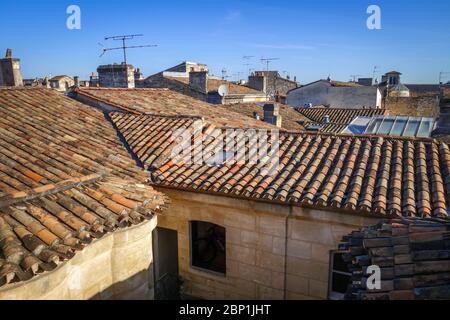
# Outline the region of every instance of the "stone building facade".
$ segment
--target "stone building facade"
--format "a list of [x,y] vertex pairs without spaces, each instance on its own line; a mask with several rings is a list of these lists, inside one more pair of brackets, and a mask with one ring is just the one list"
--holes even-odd
[[[360,227],[376,223],[377,219],[337,214],[332,212],[275,204],[167,189],[156,188],[170,197],[172,201],[170,209],[165,215],[159,217],[158,227],[174,230],[178,236],[178,250],[179,272],[184,282],[182,294],[207,299],[326,299],[328,291],[329,262],[330,250],[335,250],[343,236]],[[219,274],[200,269],[192,265],[191,237],[190,233],[192,221],[204,221],[224,227],[226,231],[226,274]]]
[[289,79],[282,78],[277,71],[256,71],[249,77],[248,84],[249,87],[254,89],[265,93],[272,96],[286,96],[289,91],[294,89],[298,87],[297,82]]

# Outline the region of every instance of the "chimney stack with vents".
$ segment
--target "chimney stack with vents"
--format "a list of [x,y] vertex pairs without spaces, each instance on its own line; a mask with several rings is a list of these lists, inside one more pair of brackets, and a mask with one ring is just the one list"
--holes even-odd
[[325,124],[329,124],[330,122],[330,116],[329,115],[325,115],[323,119],[323,123]]
[[80,83],[79,80],[79,76],[74,76],[73,80],[74,78],[74,85],[75,87],[79,87]]
[[264,121],[270,124],[277,126],[277,127],[281,128],[282,121],[282,117],[279,113],[279,106],[275,104],[265,104],[263,108],[264,108]]
[[23,81],[20,69],[20,59],[16,59],[12,58],[12,50],[8,48],[4,59],[0,59],[0,86],[23,86]]

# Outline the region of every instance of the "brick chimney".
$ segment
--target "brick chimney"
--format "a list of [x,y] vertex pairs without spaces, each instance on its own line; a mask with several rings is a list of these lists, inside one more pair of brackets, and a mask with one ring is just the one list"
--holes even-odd
[[4,59],[0,59],[0,86],[23,86],[23,81],[20,69],[20,59],[12,58],[12,50],[7,48],[6,54]]
[[201,71],[195,72],[191,71],[189,74],[189,85],[191,89],[200,92],[204,94],[208,94],[208,72],[206,71]]
[[79,87],[80,83],[79,78],[79,76],[74,76],[73,80],[74,78],[74,85],[75,87]]
[[265,104],[263,108],[264,108],[264,121],[270,124],[277,126],[277,127],[281,128],[282,122],[282,118],[280,114],[279,113],[279,106],[275,104]]

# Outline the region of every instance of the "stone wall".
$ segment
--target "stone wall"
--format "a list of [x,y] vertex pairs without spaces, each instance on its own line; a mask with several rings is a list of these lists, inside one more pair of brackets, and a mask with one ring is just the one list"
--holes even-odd
[[131,65],[117,64],[112,65],[107,65],[99,66],[97,70],[98,74],[98,78],[100,87],[111,88],[135,88],[134,67]]
[[256,90],[261,91],[269,95],[273,95],[277,94],[281,95],[285,95],[291,90],[296,88],[297,84],[293,81],[276,76],[274,72],[270,72],[268,76],[257,75],[249,76],[248,86]]
[[29,281],[22,283],[9,285],[0,289],[0,300],[53,300],[112,299],[153,299],[153,275],[152,232],[157,223],[157,217],[140,225],[112,233],[87,246],[73,258],[60,266],[55,270],[46,274],[40,275]]
[[4,58],[6,59],[0,59],[0,86],[23,86],[23,81],[20,69],[20,59]]
[[431,117],[438,118],[440,113],[439,102],[439,96],[423,96],[421,97],[387,97],[385,101],[385,108],[388,109],[391,115],[405,115],[412,116]]
[[[178,231],[179,261],[180,275],[184,281],[183,294],[206,299],[327,299],[329,250],[336,249],[341,237],[364,225],[374,224],[377,220],[340,214],[332,212],[294,208],[284,205],[273,204],[160,188],[159,189],[171,198],[172,204],[167,213],[159,218],[157,226]],[[223,276],[196,269],[191,266],[189,225],[190,221],[203,221],[213,223],[226,228],[227,273]]]
[[314,106],[329,106],[332,108],[371,108],[382,107],[381,94],[376,86],[369,87],[365,86],[355,87],[334,87],[323,81],[321,81],[316,83],[293,90],[287,95],[287,104],[293,107],[302,107],[306,104],[310,103]]

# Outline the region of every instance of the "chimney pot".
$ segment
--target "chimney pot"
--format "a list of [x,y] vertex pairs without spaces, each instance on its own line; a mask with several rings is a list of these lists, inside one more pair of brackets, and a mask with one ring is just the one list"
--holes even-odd
[[5,58],[8,59],[12,58],[12,50],[9,48],[7,48]]
[[325,115],[323,119],[323,123],[327,124],[330,123],[330,116],[329,115]]

